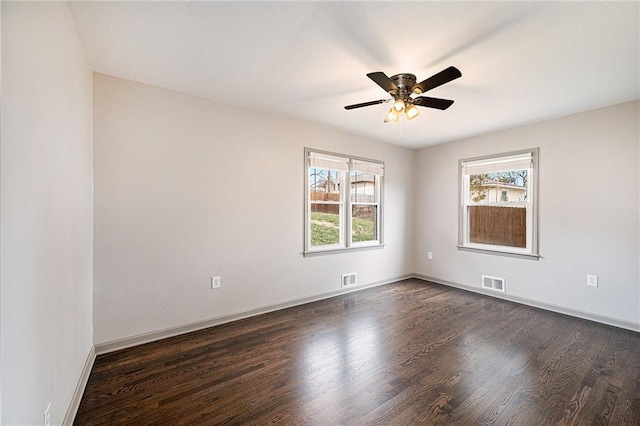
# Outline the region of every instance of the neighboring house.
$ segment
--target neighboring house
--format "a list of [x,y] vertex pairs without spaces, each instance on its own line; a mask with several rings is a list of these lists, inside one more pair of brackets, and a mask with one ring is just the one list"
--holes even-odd
[[353,199],[356,202],[364,203],[375,202],[375,181],[373,175],[364,175],[360,174],[360,179],[352,182],[351,187],[351,191]]
[[335,181],[329,181],[325,180],[325,181],[320,182],[313,186],[311,190],[314,192],[327,193],[339,193],[340,183]]
[[[373,175],[360,175],[359,180],[351,182],[351,193],[354,201],[357,202],[364,203],[375,202],[375,181]],[[325,179],[312,186],[311,191],[313,200],[325,200],[323,201],[331,200],[336,201],[339,199],[327,194],[334,194],[339,195],[340,191],[340,182],[335,180],[327,180]]]
[[[526,201],[526,188],[522,186],[519,186],[513,183],[502,182],[494,180],[486,181],[482,183],[481,190],[487,196],[483,199],[476,202],[480,203],[512,202]],[[474,191],[472,194],[472,199],[479,195],[479,191]]]

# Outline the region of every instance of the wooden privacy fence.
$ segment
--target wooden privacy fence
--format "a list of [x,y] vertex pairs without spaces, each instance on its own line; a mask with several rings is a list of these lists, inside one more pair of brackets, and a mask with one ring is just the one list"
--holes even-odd
[[339,213],[339,205],[337,204],[312,204],[311,207],[311,212],[314,213],[326,213],[338,215]]
[[329,193],[325,192],[321,192],[319,191],[317,192],[310,192],[311,200],[312,201],[339,201],[340,199],[340,194],[336,192],[334,193],[329,192]]
[[[376,207],[372,206],[354,206],[354,210],[352,213],[353,217],[369,219],[376,216]],[[340,193],[310,192],[311,201],[316,201],[320,202],[327,201],[340,201]],[[339,214],[339,204],[311,204],[311,212],[323,213]]]
[[523,248],[526,247],[526,208],[518,207],[478,206],[469,206],[469,218],[470,242]]
[[[326,201],[336,201],[336,202],[340,200],[340,193],[323,192],[319,191],[318,192],[312,191],[310,194],[311,201],[317,201],[321,202]],[[315,212],[320,213],[339,214],[339,204],[311,204],[311,211],[315,213]]]

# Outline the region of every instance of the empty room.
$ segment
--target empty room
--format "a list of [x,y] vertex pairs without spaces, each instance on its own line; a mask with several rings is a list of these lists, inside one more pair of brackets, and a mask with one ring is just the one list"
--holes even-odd
[[267,424],[358,425],[461,424],[529,425],[584,424],[640,425],[640,2],[480,2],[1,1],[0,282],[0,425],[160,425]]

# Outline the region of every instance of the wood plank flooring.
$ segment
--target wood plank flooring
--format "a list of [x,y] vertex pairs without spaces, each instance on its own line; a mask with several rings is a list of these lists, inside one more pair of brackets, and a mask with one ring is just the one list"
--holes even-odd
[[74,424],[81,425],[182,424],[187,425],[238,424],[398,425],[421,424],[505,425],[586,424],[640,425],[640,334],[418,280],[407,280],[259,316],[97,357]]

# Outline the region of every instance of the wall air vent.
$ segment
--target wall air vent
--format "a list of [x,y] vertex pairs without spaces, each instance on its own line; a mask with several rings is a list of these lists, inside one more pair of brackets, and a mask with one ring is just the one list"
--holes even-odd
[[505,279],[503,278],[494,277],[490,276],[482,275],[482,288],[484,288],[499,291],[505,293]]
[[355,285],[357,281],[357,277],[356,273],[348,273],[350,274],[346,274],[342,275],[342,288],[347,287],[353,285]]

